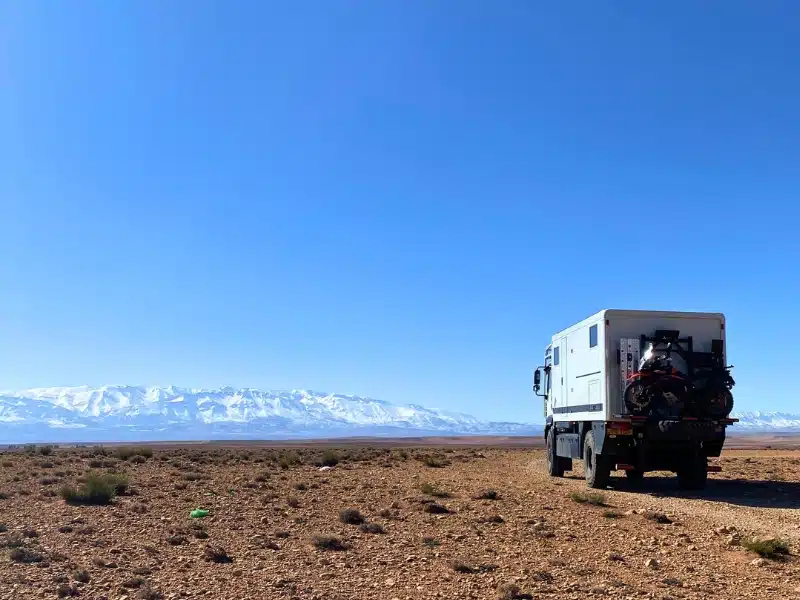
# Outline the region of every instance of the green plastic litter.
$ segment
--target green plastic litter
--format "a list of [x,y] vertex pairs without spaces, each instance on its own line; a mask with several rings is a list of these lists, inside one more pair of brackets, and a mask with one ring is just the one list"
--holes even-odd
[[193,518],[203,518],[209,515],[210,510],[200,509],[195,509],[190,512],[190,517]]

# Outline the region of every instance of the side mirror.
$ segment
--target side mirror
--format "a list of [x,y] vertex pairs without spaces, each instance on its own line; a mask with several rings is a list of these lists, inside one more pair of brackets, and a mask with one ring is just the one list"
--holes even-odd
[[537,392],[540,390],[541,384],[541,373],[540,369],[537,368],[534,373],[534,391]]

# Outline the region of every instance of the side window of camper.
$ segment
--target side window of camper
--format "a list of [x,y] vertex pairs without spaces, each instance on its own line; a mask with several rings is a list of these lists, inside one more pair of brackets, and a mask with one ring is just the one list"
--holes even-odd
[[553,350],[553,365],[555,366],[559,365],[560,361],[560,350],[558,346],[555,346]]
[[589,347],[592,348],[597,346],[598,342],[598,325],[592,325],[589,330]]

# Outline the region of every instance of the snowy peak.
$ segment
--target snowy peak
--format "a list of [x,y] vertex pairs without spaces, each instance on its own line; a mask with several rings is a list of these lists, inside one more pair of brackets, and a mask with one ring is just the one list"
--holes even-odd
[[175,387],[143,387],[119,385],[94,388],[86,386],[72,387],[38,388],[12,392],[0,392],[0,422],[6,425],[70,429],[112,433],[114,429],[127,428],[142,433],[184,431],[186,436],[213,436],[217,432],[255,437],[316,435],[370,435],[377,431],[395,435],[438,434],[521,434],[539,431],[540,427],[508,423],[485,422],[466,414],[429,409],[416,405],[394,405],[384,401],[351,395],[331,394],[305,390],[262,390],[251,388],[196,389]]
[[753,412],[733,412],[730,417],[739,418],[739,422],[734,425],[732,431],[737,432],[778,431],[795,431],[800,432],[800,415],[780,412],[768,412],[757,411]]

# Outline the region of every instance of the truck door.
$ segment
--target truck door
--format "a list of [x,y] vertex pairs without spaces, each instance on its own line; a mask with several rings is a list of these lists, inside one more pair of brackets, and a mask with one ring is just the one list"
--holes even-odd
[[553,359],[551,373],[552,399],[551,403],[554,419],[557,419],[566,412],[566,338],[562,338],[553,346]]

